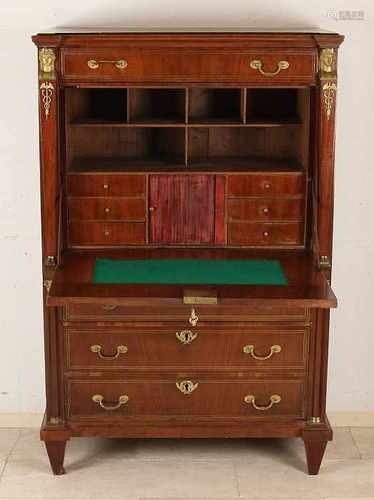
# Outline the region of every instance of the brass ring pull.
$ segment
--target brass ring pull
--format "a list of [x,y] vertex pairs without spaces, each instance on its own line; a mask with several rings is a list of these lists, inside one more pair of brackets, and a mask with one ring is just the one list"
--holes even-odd
[[282,349],[280,345],[272,345],[270,349],[269,354],[262,356],[256,355],[254,345],[245,345],[243,348],[243,352],[246,354],[250,354],[255,360],[259,360],[261,361],[269,359],[275,354],[281,352]]
[[198,334],[197,332],[193,332],[190,330],[183,330],[180,332],[176,332],[176,336],[177,338],[182,344],[187,345],[191,343],[197,338]]
[[107,360],[113,360],[117,359],[120,355],[120,354],[124,354],[128,352],[128,350],[127,346],[123,345],[119,345],[116,350],[116,354],[112,355],[106,355],[102,353],[102,349],[103,349],[101,345],[91,345],[90,347],[90,351],[97,354],[100,359]]
[[273,72],[269,72],[262,70],[263,64],[261,60],[253,60],[251,61],[250,62],[250,67],[255,70],[258,70],[262,75],[267,76],[276,76],[282,70],[288,69],[289,67],[289,62],[285,60],[282,60],[277,63],[277,69]]
[[111,304],[104,304],[106,305],[102,305],[102,309],[106,311],[112,311],[116,309],[117,309],[118,306]]
[[189,319],[189,323],[193,326],[196,326],[199,320],[199,317],[198,317],[194,308],[191,309],[191,314]]
[[270,401],[268,405],[266,406],[258,406],[255,401],[255,396],[251,394],[244,397],[244,402],[248,404],[251,404],[255,409],[260,411],[264,411],[268,410],[272,408],[274,404],[278,404],[281,400],[281,396],[280,396],[276,394],[270,396]]
[[92,401],[98,404],[102,408],[107,411],[111,411],[119,409],[121,406],[125,405],[129,401],[129,397],[126,394],[124,395],[119,396],[117,404],[105,404],[104,402],[104,398],[102,395],[98,394],[92,396]]
[[188,395],[192,393],[198,386],[200,384],[196,383],[198,382],[194,383],[190,380],[183,380],[179,382],[176,382],[176,386],[184,395]]
[[87,64],[89,68],[93,70],[98,69],[101,64],[113,64],[116,68],[121,70],[125,69],[128,65],[127,61],[123,59],[117,60],[98,60],[92,59],[87,61]]

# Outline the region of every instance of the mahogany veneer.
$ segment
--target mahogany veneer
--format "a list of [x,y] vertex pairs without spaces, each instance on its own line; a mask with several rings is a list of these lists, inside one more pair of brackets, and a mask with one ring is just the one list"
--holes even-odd
[[[300,437],[304,440],[309,473],[317,475],[327,442],[333,438],[326,411],[329,310],[337,305],[331,285],[335,105],[337,85],[337,50],[343,39],[339,34],[319,32],[242,32],[166,33],[72,32],[35,35],[33,39],[39,50],[40,136],[43,248],[44,304],[47,406],[41,432],[54,474],[62,474],[66,442],[74,436],[139,437]],[[253,286],[118,285],[91,283],[97,257],[120,259],[192,258],[209,259],[279,259],[288,281],[288,286],[258,285]]]

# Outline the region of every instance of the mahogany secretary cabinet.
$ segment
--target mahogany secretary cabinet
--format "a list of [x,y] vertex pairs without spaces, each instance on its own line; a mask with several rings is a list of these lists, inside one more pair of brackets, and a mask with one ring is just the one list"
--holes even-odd
[[[264,31],[156,32],[70,32],[35,35],[33,39],[38,48],[46,382],[47,406],[41,432],[54,474],[62,474],[66,442],[72,437],[211,437],[250,438],[299,436],[304,440],[309,473],[317,475],[327,442],[333,438],[325,410],[330,307],[336,307],[336,299],[330,287],[333,212],[334,130],[337,83],[337,50],[344,37],[330,32],[268,32]],[[204,259],[209,260],[278,259],[287,278],[287,285],[194,284],[94,283],[92,277],[97,258],[117,259]]]

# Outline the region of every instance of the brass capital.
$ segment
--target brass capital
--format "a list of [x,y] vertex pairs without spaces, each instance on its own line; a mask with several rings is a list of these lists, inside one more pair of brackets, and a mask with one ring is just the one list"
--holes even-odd
[[56,57],[54,49],[50,48],[40,48],[39,51],[39,78],[42,80],[55,80],[55,65]]

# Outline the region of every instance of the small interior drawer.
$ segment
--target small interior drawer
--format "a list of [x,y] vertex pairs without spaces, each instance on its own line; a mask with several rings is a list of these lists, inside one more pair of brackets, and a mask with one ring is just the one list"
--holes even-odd
[[250,199],[240,198],[230,198],[227,202],[227,210],[229,222],[242,221],[278,221],[286,220],[298,221],[304,218],[305,203],[304,199],[289,199],[255,198]]
[[146,238],[146,225],[142,222],[102,222],[82,221],[76,220],[69,222],[69,233],[68,231],[69,243],[72,246],[93,246],[97,245],[101,246],[130,245],[145,244]]
[[109,197],[116,196],[137,197],[145,195],[146,187],[146,178],[144,175],[110,174],[69,174],[67,177],[67,191],[69,195],[76,196],[102,196]]
[[228,195],[230,197],[272,196],[292,196],[303,195],[305,187],[304,184],[304,174],[297,172],[293,173],[267,173],[235,175],[229,175],[227,183]]
[[70,220],[78,219],[79,220],[121,220],[144,221],[146,216],[145,209],[145,198],[120,198],[116,197],[110,198],[96,198],[70,197],[67,202],[68,204],[68,216]]
[[249,245],[267,246],[271,245],[276,246],[282,246],[303,245],[304,241],[304,223],[272,223],[234,222],[228,223],[228,243],[232,245],[242,245],[251,246]]
[[224,380],[204,379],[192,373],[183,379],[176,372],[175,377],[159,380],[155,379],[143,380],[104,380],[100,381],[84,380],[72,380],[68,382],[67,392],[69,417],[74,418],[114,419],[134,415],[202,416],[209,415],[255,417],[267,417],[282,416],[303,418],[304,414],[304,391],[303,382],[296,380],[281,381],[275,380]]

